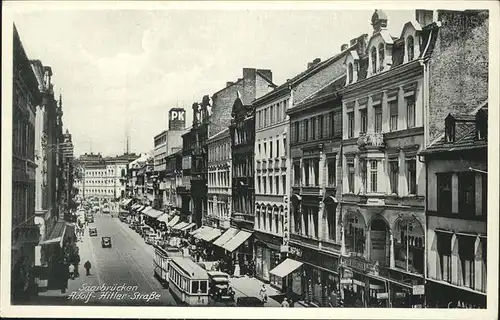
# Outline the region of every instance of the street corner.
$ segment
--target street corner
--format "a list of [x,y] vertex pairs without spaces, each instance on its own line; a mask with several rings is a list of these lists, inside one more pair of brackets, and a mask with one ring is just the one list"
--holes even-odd
[[156,304],[162,299],[162,293],[158,291],[149,291],[147,292],[139,289],[138,285],[129,285],[125,283],[109,285],[108,284],[96,285],[84,283],[78,289],[70,293],[67,298],[69,300],[73,300],[85,303],[91,303],[93,304],[101,302],[106,302],[106,304],[137,304],[141,305]]

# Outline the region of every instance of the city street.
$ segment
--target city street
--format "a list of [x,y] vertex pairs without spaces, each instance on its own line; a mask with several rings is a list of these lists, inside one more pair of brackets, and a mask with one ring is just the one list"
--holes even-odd
[[[96,214],[95,219],[95,225],[98,230],[98,236],[90,237],[87,228],[82,242],[79,242],[81,261],[79,269],[80,277],[73,280],[68,280],[68,290],[64,295],[57,292],[45,294],[40,297],[48,303],[78,305],[139,305],[150,306],[154,305],[171,306],[176,305],[175,301],[168,289],[164,289],[154,277],[153,272],[153,250],[151,246],[147,245],[140,236],[117,218],[107,214]],[[104,236],[111,236],[112,248],[102,248],[100,238]],[[86,276],[83,264],[88,260],[92,264],[91,275]]]

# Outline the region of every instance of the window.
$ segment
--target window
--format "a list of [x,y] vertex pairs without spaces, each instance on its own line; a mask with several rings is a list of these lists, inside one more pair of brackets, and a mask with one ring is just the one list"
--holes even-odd
[[301,178],[300,171],[300,164],[298,163],[294,163],[294,186],[299,186],[300,184],[300,176]]
[[265,176],[263,176],[263,193],[266,194],[267,192],[267,188],[266,183],[267,177]]
[[382,109],[381,105],[376,105],[378,106],[374,106],[375,120],[375,132],[377,133],[381,133],[382,131]]
[[463,172],[459,174],[458,188],[459,198],[459,214],[466,216],[475,216],[475,172]]
[[367,161],[363,159],[360,159],[359,161],[361,178],[362,184],[362,192],[365,193],[366,193],[368,189],[367,186]]
[[385,62],[384,64],[385,56],[385,51],[384,44],[380,44],[379,47],[379,69],[381,72],[384,68]]
[[280,142],[279,140],[279,136],[277,136],[275,142],[276,140],[276,157],[277,159],[280,155],[280,151],[279,142]]
[[316,208],[312,208],[310,209],[313,217],[313,224],[314,230],[313,237],[318,238],[319,236],[319,232],[318,228],[319,224],[319,213],[317,209]]
[[261,158],[262,156],[261,149],[261,145],[259,141],[258,146],[258,154]]
[[264,140],[263,146],[264,154],[263,153],[264,158],[267,158],[267,144]]
[[397,100],[393,100],[388,102],[389,106],[390,116],[390,131],[397,131],[398,117],[398,102]]
[[299,122],[295,122],[294,125],[295,134],[294,136],[295,142],[299,142],[299,137],[300,133],[299,126]]
[[341,136],[342,134],[342,123],[341,125],[342,119],[342,113],[341,111],[337,111],[333,113],[333,120],[334,126],[333,124],[334,130],[334,132],[332,133],[332,137],[333,135],[337,136]]
[[284,155],[286,158],[287,154],[287,140],[286,135],[283,139],[283,145]]
[[354,193],[354,178],[355,170],[353,161],[351,160],[352,161],[347,163],[348,179],[348,187],[349,193]]
[[406,169],[408,189],[408,194],[412,195],[416,195],[417,191],[416,180],[416,159],[414,158],[410,158],[406,160]]
[[271,174],[269,177],[269,186],[270,194],[274,193],[273,192],[273,181],[274,183],[273,178]]
[[328,239],[331,240],[336,240],[336,222],[335,218],[336,216],[335,214],[336,206],[330,203],[326,205],[327,219],[328,235]]
[[274,122],[274,115],[275,117],[274,109],[274,105],[271,105],[270,108],[270,124],[273,124]]
[[281,177],[282,187],[282,193],[285,194],[286,194],[287,190],[286,189],[286,175],[282,175]]
[[335,123],[335,121],[334,112],[330,112],[329,115],[329,124],[330,136],[334,136],[335,130],[337,127]]
[[305,186],[309,186],[309,177],[310,171],[309,160],[305,160],[303,161],[304,167],[304,178]]
[[391,193],[394,194],[398,194],[399,173],[399,163],[398,159],[393,159],[389,161],[390,177],[390,183]]
[[376,74],[377,72],[377,51],[375,47],[372,47],[371,54],[372,70],[372,74]]
[[319,126],[318,134],[318,138],[321,139],[323,138],[324,119],[324,115],[320,115],[318,118],[318,128]]
[[481,238],[482,259],[481,278],[481,291],[486,292],[487,286],[487,239],[485,238]]
[[437,201],[438,211],[442,213],[447,213],[451,212],[452,204],[452,173],[436,173],[437,179],[437,193],[438,191]]
[[313,159],[314,171],[314,186],[319,186],[319,161],[320,160],[316,159],[314,161]]
[[348,114],[347,112],[348,120],[348,138],[353,138],[354,136],[354,114],[353,112],[349,112]]
[[412,61],[414,58],[414,40],[412,36],[408,36],[407,40],[406,49],[407,49],[408,61]]
[[316,138],[316,123],[317,119],[316,118],[312,118],[310,119],[311,123],[311,136],[312,140],[315,140]]
[[276,190],[276,194],[279,194],[279,184],[280,186],[279,180],[279,176],[275,176],[275,182]]
[[331,186],[335,186],[336,184],[336,159],[334,158],[329,158],[327,161],[328,179],[328,185]]
[[362,134],[367,132],[367,112],[366,108],[364,109],[362,109],[358,112],[360,112],[360,118],[361,124],[360,133]]
[[348,68],[348,75],[349,83],[352,83],[353,81],[353,64],[351,63],[349,63]]
[[439,262],[439,271],[440,269],[439,279],[444,281],[451,282],[452,274],[451,251],[451,234],[437,233],[437,248],[439,259],[438,264]]
[[191,293],[198,293],[199,287],[199,285],[200,281],[192,281],[192,289]]
[[271,159],[273,155],[273,142],[271,139],[269,142],[270,151],[269,154],[269,158]]
[[462,269],[461,275],[459,275],[460,281],[461,281],[460,285],[474,289],[474,284],[475,270],[474,266],[475,260],[475,237],[459,236],[459,256]]
[[373,192],[377,192],[377,166],[378,164],[376,160],[372,160],[371,162],[370,160],[370,187],[371,185],[370,191]]
[[481,198],[482,204],[482,210],[481,214],[483,215],[487,215],[487,176],[486,174],[482,174],[481,176],[482,190],[482,200]]
[[262,189],[261,191],[261,177],[257,177],[257,186],[256,190],[257,188],[257,193],[261,193]]
[[304,120],[304,141],[308,141],[309,133],[309,119],[305,119],[307,120]]
[[411,128],[415,127],[415,100],[414,96],[413,96],[406,98],[407,112],[407,128]]

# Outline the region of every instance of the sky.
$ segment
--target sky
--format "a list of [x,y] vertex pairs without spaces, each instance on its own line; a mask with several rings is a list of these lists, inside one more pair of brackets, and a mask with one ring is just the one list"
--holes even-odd
[[[13,19],[29,58],[41,60],[43,64],[52,67],[56,95],[63,94],[63,123],[73,136],[75,156],[88,152],[100,153],[111,156],[124,153],[126,131],[130,132],[130,151],[138,153],[150,152],[153,147],[153,137],[167,128],[169,109],[178,106],[187,109],[186,127],[192,122],[191,105],[207,94],[211,95],[224,87],[227,81],[235,81],[242,76],[242,69],[246,67],[272,70],[274,83],[279,85],[306,69],[307,63],[318,57],[324,60],[340,52],[341,45],[364,33],[372,34],[370,21],[373,10],[255,10],[90,10],[53,10],[16,13]],[[414,18],[414,10],[397,11],[384,10],[388,16],[388,29],[393,36],[399,37],[404,23]]]

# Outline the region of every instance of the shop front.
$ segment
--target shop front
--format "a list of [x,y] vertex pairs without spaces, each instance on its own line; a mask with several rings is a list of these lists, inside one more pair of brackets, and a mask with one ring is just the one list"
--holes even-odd
[[486,303],[487,298],[486,293],[455,285],[441,281],[428,278],[425,286],[426,304],[428,308],[473,308],[486,309]]
[[255,232],[255,276],[262,281],[268,282],[273,286],[281,290],[282,285],[280,280],[270,274],[269,271],[276,267],[281,261],[280,247],[282,240],[282,238],[271,235],[258,232]]
[[253,252],[254,244],[253,233],[248,231],[243,230],[239,230],[230,240],[226,242],[223,246],[227,253],[231,255],[234,268],[233,272],[234,276],[238,276],[252,273],[251,272],[251,265],[253,262]]
[[337,306],[337,300],[339,285],[339,276],[338,271],[339,261],[339,257],[335,255],[304,247],[300,247],[295,244],[290,246],[289,257],[293,260],[299,262],[301,265],[291,272],[286,278],[282,279],[283,292],[285,292],[295,300],[301,300],[305,303],[310,306],[322,307]]

